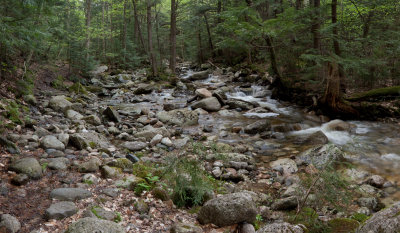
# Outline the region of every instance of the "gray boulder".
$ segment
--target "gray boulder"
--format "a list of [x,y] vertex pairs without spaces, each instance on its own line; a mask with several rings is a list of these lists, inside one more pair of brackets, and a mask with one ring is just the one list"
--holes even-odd
[[55,96],[50,99],[49,104],[49,105],[53,110],[58,111],[64,112],[68,109],[72,108],[72,103],[65,98],[68,98],[62,95],[60,96]]
[[312,164],[319,169],[323,168],[327,163],[343,160],[345,157],[345,152],[344,152],[337,146],[333,144],[326,144],[326,145],[314,147],[300,154],[298,157],[300,160],[308,164]]
[[20,230],[21,226],[20,221],[19,223],[18,219],[11,215],[7,214],[2,214],[0,218],[0,232],[11,233],[16,233]]
[[124,228],[118,224],[112,221],[97,219],[99,218],[82,218],[75,222],[70,225],[65,233],[92,233],[96,232],[107,233],[124,233],[126,232]]
[[0,145],[4,146],[6,149],[6,150],[12,154],[20,154],[20,151],[18,147],[11,141],[10,141],[4,137],[2,136],[0,136]]
[[70,144],[74,146],[79,149],[85,149],[90,146],[91,147],[106,149],[112,146],[111,144],[105,136],[96,132],[90,131],[92,132],[86,132],[76,133],[72,135],[70,135],[70,139],[69,140]]
[[80,188],[59,188],[52,190],[50,194],[50,198],[59,200],[64,201],[74,201],[88,198],[92,196],[92,194],[90,191]]
[[256,218],[257,213],[257,209],[252,197],[249,193],[245,192],[240,192],[238,193],[226,194],[226,195],[216,198],[207,201],[201,209],[198,215],[198,219],[201,224],[205,224],[212,223],[221,227],[235,224],[243,222],[254,222]]
[[97,126],[101,125],[102,121],[101,123],[101,119],[98,116],[94,115],[91,115],[84,117],[81,119],[85,121],[89,124],[93,124],[91,125]]
[[190,75],[187,79],[191,81],[202,80],[203,80],[208,78],[210,73],[212,73],[208,70],[204,70],[206,71],[196,72]]
[[176,110],[158,112],[157,114],[157,118],[162,122],[168,124],[173,124],[179,126],[184,126],[197,125],[198,123],[199,117],[197,112],[189,110],[190,109],[174,109]]
[[51,135],[50,135],[43,137],[40,143],[41,147],[45,149],[54,149],[63,151],[65,149],[65,145],[59,140],[55,136]]
[[271,129],[271,125],[269,121],[265,120],[260,120],[248,125],[244,128],[244,132],[248,134],[254,134],[263,132],[268,131]]
[[117,111],[113,108],[109,106],[110,107],[108,107],[103,111],[103,115],[109,120],[111,121],[120,122],[121,120],[120,116]]
[[397,202],[392,206],[376,213],[370,218],[361,226],[359,228],[356,232],[359,233],[373,233],[377,232],[384,233],[396,233],[400,232],[400,202]]
[[33,157],[29,157],[27,158],[23,158],[18,160],[14,162],[10,165],[9,169],[18,173],[22,173],[27,175],[31,178],[34,179],[38,179],[42,177],[42,168],[38,161],[34,158]]
[[302,233],[307,232],[305,226],[301,225],[293,225],[289,223],[283,222],[282,223],[278,223],[268,224],[263,227],[256,232],[259,233]]
[[88,160],[89,161],[84,162],[79,165],[78,166],[78,171],[82,173],[86,173],[95,172],[99,170],[99,166],[101,165],[101,161],[100,159],[96,157],[93,157]]
[[225,104],[229,106],[229,108],[233,109],[250,110],[254,108],[254,107],[258,107],[259,105],[255,103],[248,102],[243,100],[235,99],[230,99],[226,101]]
[[170,133],[165,127],[155,128],[150,125],[146,125],[141,131],[137,132],[134,136],[137,138],[144,138],[148,141],[149,141],[155,136],[158,134],[159,134],[165,137],[169,137],[170,135]]
[[143,149],[147,147],[147,143],[138,141],[134,141],[130,142],[124,142],[122,145],[122,147],[131,151],[138,151]]
[[67,169],[69,164],[69,160],[67,158],[61,157],[57,157],[59,158],[51,158],[49,159],[48,168],[55,170],[65,170]]
[[84,116],[78,112],[71,109],[68,109],[65,114],[65,116],[69,119],[73,121],[77,121],[82,119]]
[[46,211],[46,218],[49,219],[56,219],[58,220],[74,215],[78,210],[76,206],[73,202],[66,201],[62,201],[62,202],[55,203],[50,206]]
[[201,108],[207,111],[211,112],[215,112],[220,110],[221,109],[221,105],[217,98],[215,97],[209,97],[196,102],[192,104],[192,108],[194,109]]

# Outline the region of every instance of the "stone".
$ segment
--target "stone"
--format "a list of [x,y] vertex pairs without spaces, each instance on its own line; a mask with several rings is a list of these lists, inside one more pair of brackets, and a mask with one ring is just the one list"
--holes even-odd
[[240,192],[238,193],[227,194],[210,200],[206,202],[200,210],[197,218],[201,224],[205,224],[212,223],[220,227],[232,225],[243,222],[254,222],[256,218],[257,213],[257,209],[252,197],[249,193],[245,192]]
[[136,210],[139,214],[146,214],[148,213],[150,209],[146,202],[142,201],[144,200],[141,200],[141,199],[137,201],[134,205],[134,206]]
[[34,95],[27,95],[23,96],[24,101],[29,104],[35,106],[37,105],[37,101]]
[[79,172],[84,173],[89,173],[98,171],[101,164],[101,160],[99,158],[95,157],[91,157],[87,162],[82,162],[84,163],[79,164],[78,169]]
[[156,115],[158,119],[162,122],[166,124],[171,124],[179,126],[186,126],[197,125],[198,123],[199,117],[197,113],[188,109],[174,109],[176,110],[158,112]]
[[220,110],[221,109],[221,105],[217,98],[215,97],[209,97],[196,102],[191,105],[192,108],[195,109],[200,108],[210,112],[215,112]]
[[255,229],[253,225],[248,223],[244,223],[240,228],[240,232],[243,233],[256,233]]
[[155,85],[147,84],[139,84],[138,88],[135,89],[134,92],[135,95],[150,94],[151,94],[154,89],[155,89]]
[[29,176],[25,174],[20,173],[22,174],[18,174],[12,178],[11,183],[15,184],[16,185],[25,185],[29,180]]
[[83,120],[89,124],[91,124],[95,126],[98,126],[102,124],[100,123],[102,123],[100,118],[98,116],[94,115],[88,115],[90,116],[83,117],[82,120]]
[[82,178],[82,182],[89,184],[97,184],[99,182],[99,178],[96,175],[88,173],[89,174],[85,174]]
[[68,109],[65,114],[65,116],[69,119],[73,121],[77,121],[81,120],[84,116],[78,112],[71,109]]
[[55,219],[60,220],[64,218],[69,217],[77,213],[78,209],[74,203],[69,201],[60,201],[62,202],[55,203],[50,206],[46,211],[45,213],[46,219],[50,220],[51,219]]
[[288,175],[295,173],[298,171],[298,168],[295,161],[291,159],[287,158],[281,158],[283,159],[279,159],[270,163],[270,167],[274,170],[279,171],[283,174]]
[[189,223],[176,223],[171,227],[170,232],[171,233],[203,233],[203,232],[202,228],[193,224]]
[[58,188],[53,190],[52,190],[50,194],[50,198],[55,199],[62,201],[74,201],[88,198],[92,196],[92,193],[89,191],[85,189],[79,188]]
[[267,224],[256,232],[259,233],[302,233],[307,232],[309,231],[305,231],[305,226],[301,225],[293,225],[289,223],[283,222],[281,223],[277,223]]
[[97,67],[92,71],[90,73],[91,75],[96,76],[101,74],[107,71],[108,70],[108,66],[104,65],[102,65]]
[[107,166],[103,166],[101,169],[101,173],[104,178],[115,178],[120,177],[122,173],[121,169],[116,168]]
[[60,96],[55,96],[51,98],[49,102],[49,106],[54,110],[58,112],[64,112],[68,109],[72,108],[72,103],[66,99],[68,98],[62,95]]
[[70,136],[70,144],[81,150],[88,148],[86,147],[107,149],[111,147],[112,147],[112,145],[104,135],[91,131],[87,132],[76,133],[71,135]]
[[341,120],[337,119],[324,124],[323,127],[324,128],[329,131],[345,131],[349,132],[352,128],[353,126],[350,124]]
[[199,88],[201,89],[196,89],[195,94],[201,98],[207,98],[212,97],[212,93],[208,90],[205,88]]
[[329,141],[329,140],[325,134],[321,131],[317,131],[317,132],[307,135],[299,135],[295,136],[294,143],[297,144],[318,145],[323,145],[328,143]]
[[298,157],[298,158],[308,164],[313,164],[316,168],[320,169],[324,167],[327,163],[330,163],[343,160],[346,156],[345,157],[345,152],[341,151],[343,150],[337,146],[333,144],[326,144],[326,145],[314,147],[306,151],[301,153]]
[[379,200],[377,198],[373,197],[362,197],[357,200],[358,205],[361,207],[365,207],[371,210],[377,210],[379,202]]
[[126,158],[127,159],[133,163],[136,163],[140,161],[140,159],[136,156],[132,154],[128,153],[130,154],[128,154],[125,156]]
[[163,201],[171,200],[170,199],[170,197],[167,191],[168,190],[166,190],[161,187],[155,187],[151,192],[154,197]]
[[373,186],[378,188],[382,188],[385,182],[385,179],[382,177],[378,175],[371,175],[373,176],[369,177],[367,181],[365,182]]
[[162,144],[169,147],[173,146],[173,144],[171,140],[169,138],[165,137],[161,140],[161,144]]
[[400,230],[400,202],[398,202],[393,205],[376,213],[370,218],[363,223],[357,230],[356,233],[372,233],[376,232],[387,233],[398,233]]
[[38,179],[42,177],[42,168],[38,161],[37,162],[36,158],[30,157],[26,157],[28,158],[23,158],[16,161],[10,165],[9,169],[18,173],[22,173],[27,175],[31,178],[34,179]]
[[271,125],[269,121],[265,120],[260,120],[248,125],[244,128],[244,132],[248,134],[253,134],[265,132],[270,130],[271,129]]
[[208,70],[204,70],[206,71],[195,72],[188,76],[187,79],[190,81],[203,80],[208,78],[211,72]]
[[0,218],[0,232],[11,233],[16,233],[20,231],[21,225],[17,218],[14,217],[14,216],[7,214],[2,214]]
[[0,137],[0,145],[4,146],[9,153],[14,154],[20,154],[20,150],[19,149],[13,142],[6,139],[5,137],[1,136]]
[[92,233],[96,232],[109,233],[124,233],[126,232],[124,228],[118,224],[112,221],[104,220],[96,218],[83,218],[69,225],[68,230],[64,233]]
[[[256,104],[248,102],[243,100],[235,99],[230,99],[226,101],[225,104],[229,106],[229,108],[234,109],[239,109],[243,111],[244,110],[250,110],[254,108],[255,106]],[[258,106],[258,105],[256,106],[257,108]]]
[[134,141],[130,142],[124,142],[122,145],[122,147],[131,151],[138,151],[143,149],[147,147],[147,143],[138,141]]
[[69,134],[67,134],[61,133],[63,134],[58,134],[57,139],[62,142],[65,146],[67,146],[69,141]]
[[150,144],[152,146],[154,146],[161,142],[161,141],[163,138],[163,136],[159,134],[156,135],[151,139]]
[[119,113],[110,106],[106,108],[103,112],[103,114],[108,120],[116,122],[120,122],[121,120]]
[[298,204],[298,198],[294,196],[289,197],[285,198],[284,198],[273,201],[275,202],[271,205],[271,209],[274,210],[291,210],[296,208]]
[[168,137],[170,136],[170,133],[165,127],[155,128],[149,125],[147,125],[140,131],[134,134],[135,137],[138,138],[144,138],[147,140],[145,141],[150,141],[155,135],[159,134],[163,136]]
[[114,221],[118,216],[116,213],[112,211],[108,211],[100,207],[96,206],[89,208],[83,213],[83,217],[87,217],[103,219],[103,220]]
[[69,162],[68,158],[60,157],[58,158],[50,158],[47,166],[49,169],[56,170],[67,170]]
[[54,136],[52,135],[48,135],[43,137],[40,143],[41,147],[45,149],[52,149],[59,150],[63,151],[65,149],[65,145]]

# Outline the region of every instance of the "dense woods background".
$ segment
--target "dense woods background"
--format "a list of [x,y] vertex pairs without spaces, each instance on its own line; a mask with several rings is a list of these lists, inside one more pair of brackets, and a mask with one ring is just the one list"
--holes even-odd
[[[286,86],[296,86],[297,81],[322,85],[332,92],[345,91],[346,87],[369,88],[399,85],[400,61],[400,3],[396,0],[289,0],[238,1],[234,0],[168,0],[164,1],[144,0],[103,0],[23,0],[19,1],[3,0],[0,6],[0,53],[1,77],[10,79],[21,78],[27,74],[31,65],[35,63],[52,63],[62,61],[69,65],[69,76],[76,79],[87,76],[89,71],[97,64],[105,64],[118,69],[133,69],[144,66],[148,67],[152,76],[165,76],[175,70],[176,60],[194,61],[201,64],[207,61],[233,66],[238,64],[249,67],[252,71],[267,70],[270,74],[282,79]],[[329,76],[334,76],[339,82],[329,82]]]

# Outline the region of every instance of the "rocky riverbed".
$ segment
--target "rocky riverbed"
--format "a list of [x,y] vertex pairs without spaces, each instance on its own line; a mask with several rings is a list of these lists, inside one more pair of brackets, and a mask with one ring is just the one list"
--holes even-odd
[[[16,125],[0,138],[1,149],[0,166],[0,232],[68,232],[72,233],[91,232],[257,232],[396,232],[400,230],[398,179],[400,162],[400,125],[369,122],[349,122],[328,119],[272,99],[266,86],[256,85],[259,79],[265,83],[268,78],[208,67],[195,72],[181,64],[181,78],[170,82],[148,81],[144,71],[111,75],[101,68],[86,86],[75,84],[64,90],[42,91],[24,98],[29,111],[29,124]],[[201,191],[203,182],[212,185],[205,192]],[[183,181],[183,190],[175,187]],[[2,100],[1,110],[7,103]]]

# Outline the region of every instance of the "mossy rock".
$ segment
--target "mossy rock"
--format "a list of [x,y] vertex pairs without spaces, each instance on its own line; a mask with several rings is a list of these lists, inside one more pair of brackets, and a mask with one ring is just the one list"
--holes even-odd
[[152,191],[152,195],[156,198],[161,200],[164,201],[170,200],[170,197],[167,191],[161,187],[155,187]]
[[74,84],[68,88],[69,91],[73,93],[82,94],[87,95],[88,93],[88,92],[85,86],[84,86],[78,82]]
[[368,91],[360,93],[357,93],[347,99],[350,101],[356,101],[369,99],[374,98],[385,97],[400,96],[400,86],[392,86],[394,87],[390,87],[375,89]]
[[90,85],[92,86],[87,86],[86,89],[87,90],[93,93],[101,93],[102,91],[102,87],[98,86]]
[[133,163],[129,160],[125,158],[119,158],[114,160],[113,160],[108,163],[107,165],[113,167],[121,168],[124,171],[128,171],[132,172],[133,170]]
[[359,226],[359,222],[353,219],[345,218],[338,218],[329,221],[328,224],[331,229],[330,233],[331,232],[340,233],[346,233],[355,232],[355,231]]

